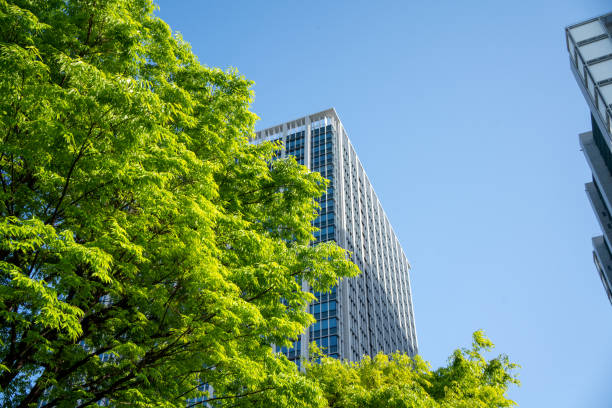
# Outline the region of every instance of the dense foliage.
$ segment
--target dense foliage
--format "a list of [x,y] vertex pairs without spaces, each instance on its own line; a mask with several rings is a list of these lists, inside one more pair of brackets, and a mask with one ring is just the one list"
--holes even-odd
[[505,354],[488,360],[481,353],[492,350],[493,344],[478,330],[473,336],[472,349],[456,350],[450,358],[448,366],[432,371],[428,363],[418,356],[411,358],[405,354],[397,353],[390,356],[379,354],[373,358],[365,357],[359,363],[348,363],[325,357],[320,358],[320,363],[314,362],[306,363],[306,376],[317,384],[323,391],[327,402],[324,406],[335,408],[497,408],[514,406],[514,402],[506,397],[506,391],[510,385],[519,383],[513,371],[517,366],[509,361]]
[[[256,117],[248,110],[252,99],[251,83],[234,71],[227,72],[202,66],[179,36],[173,36],[167,25],[154,16],[152,0],[0,0],[0,405],[7,407],[86,407],[102,401],[118,407],[185,407],[188,401],[207,400],[215,406],[292,407],[506,407],[513,403],[504,397],[508,385],[516,381],[510,371],[515,367],[503,356],[487,362],[479,352],[492,344],[478,332],[472,350],[455,351],[448,366],[432,372],[423,360],[399,354],[369,358],[353,365],[322,357],[321,363],[307,363],[305,375],[283,356],[274,354],[269,344],[287,345],[313,321],[305,307],[314,297],[299,284],[306,280],[312,290],[325,290],[342,278],[359,272],[336,244],[311,245],[317,197],[325,191],[326,181],[290,159],[271,161],[276,145],[249,145]],[[214,396],[202,390],[203,382],[214,387]]]
[[[251,83],[234,71],[225,72],[200,65],[188,46],[154,15],[151,0],[0,0],[0,351],[0,404],[7,407],[84,407],[105,399],[116,406],[151,407],[184,407],[188,398],[205,397],[228,406],[318,406],[323,400],[314,383],[298,373],[294,365],[271,351],[270,343],[285,344],[313,321],[304,306],[314,298],[297,283],[306,280],[313,290],[324,290],[341,278],[359,272],[336,244],[310,245],[316,208],[313,198],[325,191],[325,180],[290,159],[271,162],[275,145],[249,145],[256,116],[248,110],[252,98]],[[214,386],[215,396],[208,396],[197,387],[203,382]]]

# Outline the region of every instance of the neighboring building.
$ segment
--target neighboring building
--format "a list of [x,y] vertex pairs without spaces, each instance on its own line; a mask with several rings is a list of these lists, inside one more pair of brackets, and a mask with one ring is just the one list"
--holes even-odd
[[409,275],[410,266],[377,196],[334,109],[333,108],[257,132],[253,143],[281,140],[284,144],[280,157],[294,156],[298,162],[321,174],[330,181],[328,190],[319,201],[321,205],[320,214],[313,224],[320,229],[315,233],[316,243],[332,240],[353,253],[352,259],[362,272],[358,277],[343,280],[331,293],[315,293],[318,300],[310,305],[310,311],[317,320],[293,345],[291,349],[277,348],[299,365],[300,358],[308,355],[308,343],[314,341],[333,357],[357,362],[363,355],[374,355],[379,351],[390,353],[398,350],[413,355],[418,353]]
[[606,15],[573,25],[566,28],[567,47],[570,55],[570,66],[590,109],[592,130],[579,135],[580,145],[593,174],[593,181],[586,184],[586,192],[604,234],[593,238],[594,261],[611,304],[612,301],[612,211],[612,140],[612,13]]

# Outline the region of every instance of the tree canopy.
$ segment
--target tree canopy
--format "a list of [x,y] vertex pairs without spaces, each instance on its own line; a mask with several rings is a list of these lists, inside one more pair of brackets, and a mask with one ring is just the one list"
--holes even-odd
[[[209,399],[230,406],[316,406],[322,401],[319,390],[292,363],[272,351],[270,344],[286,345],[314,320],[305,307],[314,296],[300,288],[303,280],[314,290],[326,290],[340,278],[359,273],[341,248],[332,243],[311,246],[317,196],[325,191],[326,181],[289,158],[270,163],[277,145],[250,145],[256,116],[248,110],[253,97],[251,83],[233,70],[225,71],[201,65],[186,43],[155,15],[151,0],[0,0],[0,351],[0,399],[3,407],[84,407],[105,400],[116,406],[151,407],[184,407],[186,399]],[[214,386],[214,397],[200,390],[202,382]]]
[[419,356],[412,358],[405,354],[397,353],[391,355],[379,354],[372,358],[366,356],[359,363],[343,362],[321,355],[306,364],[306,376],[317,384],[324,394],[325,401],[324,406],[331,408],[494,408],[510,407],[516,404],[505,395],[509,385],[520,383],[513,371],[519,366],[510,362],[507,356],[500,355],[487,361],[482,352],[490,352],[494,345],[480,330],[473,334],[472,349],[457,349],[449,359],[449,365],[432,371],[428,363]]

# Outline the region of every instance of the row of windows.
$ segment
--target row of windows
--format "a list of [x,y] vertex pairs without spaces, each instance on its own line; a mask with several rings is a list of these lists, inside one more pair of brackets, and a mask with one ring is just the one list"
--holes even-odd
[[[334,301],[324,302],[325,303],[311,304],[310,307],[310,313],[314,315],[316,319],[316,315],[323,313],[330,312],[334,312],[334,316],[337,309],[337,303],[334,299]],[[318,317],[317,320],[319,320]]]
[[[329,201],[323,201],[323,202],[319,204],[321,205],[317,212],[317,216],[320,217],[321,217],[328,214],[334,214],[334,209],[333,205],[326,205],[326,204]],[[325,205],[324,207],[323,204],[325,204]]]
[[333,223],[334,219],[334,213],[332,212],[327,212],[329,213],[322,214],[317,217],[314,222],[315,224],[332,223]]
[[[331,150],[319,150],[318,148],[314,148],[312,153],[312,157],[315,158],[327,155],[327,156],[330,161],[333,157]],[[316,152],[314,151],[317,150]]]
[[335,231],[335,229],[334,225],[329,225],[329,226],[322,228],[319,230],[314,232],[315,239],[316,238],[318,238],[322,236],[326,236],[333,235]]
[[322,349],[327,354],[338,353],[338,338],[337,334],[332,336],[320,338],[315,340],[318,347]]
[[332,197],[328,197],[327,200],[323,200],[319,201],[320,207],[319,212],[320,210],[320,214],[328,212],[333,212],[334,210],[334,200]]
[[310,328],[310,342],[316,338],[321,337],[337,334],[338,330],[338,318],[331,318],[329,319],[322,319],[316,322]]
[[310,126],[312,126],[311,130],[311,134],[315,135],[332,132],[332,126],[333,125],[329,124],[325,126],[318,126],[314,123]]
[[286,140],[289,141],[298,140],[296,139],[301,139],[303,140],[305,136],[305,132],[304,130],[296,132],[292,133],[291,133],[286,136]]
[[[318,243],[333,240],[335,239],[335,233],[333,213],[334,209],[333,192],[334,192],[333,187],[328,186],[327,192],[317,199],[320,204],[320,214],[313,224],[315,226],[320,229],[314,233],[315,240],[315,244]],[[333,170],[333,166],[331,163],[326,165],[325,170],[326,172],[329,168],[329,174]],[[313,167],[313,172],[320,167]],[[324,172],[321,176],[325,177]]]
[[331,174],[333,171],[333,164],[331,163],[320,163],[320,165],[316,166],[312,166],[311,171],[315,172],[315,171],[320,173],[323,177],[327,178],[327,174]]
[[287,136],[285,145],[286,151],[286,156],[294,156],[299,164],[304,165],[304,152],[305,137],[304,139],[305,132],[301,131]]
[[329,133],[322,133],[318,135],[313,135],[312,140],[311,138],[313,148],[319,146],[319,145],[328,143],[332,141],[333,134],[331,132]]
[[[325,124],[322,126],[316,126],[320,123],[322,124],[326,122],[322,121],[319,121],[321,122],[316,122],[311,124],[312,127],[311,132],[319,132],[319,133],[332,131],[332,125],[330,124]],[[325,121],[329,121],[331,119],[327,117]]]
[[314,157],[312,160],[312,167],[318,167],[322,164],[326,164],[332,160],[332,155],[330,152],[330,154]]
[[285,150],[288,152],[293,151],[299,149],[304,150],[304,140],[297,140],[299,141],[288,142],[285,147]]
[[327,150],[327,151],[331,151],[332,147],[332,143],[330,142],[326,142],[328,143],[318,145],[317,147],[313,147],[312,150],[313,156],[315,156]]
[[284,346],[279,348],[279,351],[284,354],[290,359],[295,359],[293,358],[299,357],[301,346],[301,339],[296,340],[298,341],[293,342],[293,345],[289,348]]
[[329,300],[333,300],[337,298],[337,286],[335,286],[331,288],[330,292],[326,293],[317,291],[313,294],[315,295],[317,299],[313,304],[318,303],[325,302]]
[[304,149],[303,147],[299,147],[297,148],[287,149],[286,153],[288,157],[289,156],[303,156],[304,154]]

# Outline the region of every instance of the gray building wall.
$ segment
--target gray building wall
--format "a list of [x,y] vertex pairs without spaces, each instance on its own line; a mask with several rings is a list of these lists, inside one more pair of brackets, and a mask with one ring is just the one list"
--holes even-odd
[[579,134],[579,142],[593,176],[593,180],[585,185],[586,192],[601,228],[603,235],[593,238],[593,259],[609,300],[612,304],[612,222],[610,210],[612,206],[612,59],[612,13],[566,27],[566,42],[570,60],[570,67],[584,96],[591,113],[591,131]]
[[374,355],[379,351],[390,353],[398,350],[415,356],[418,350],[410,283],[410,265],[361,163],[335,110],[333,108],[257,132],[252,143],[281,140],[284,146],[281,156],[294,155],[299,162],[305,165],[312,171],[318,171],[331,181],[328,191],[320,200],[321,208],[320,214],[314,224],[321,230],[315,234],[318,243],[331,240],[352,252],[352,259],[362,272],[358,277],[343,280],[331,294],[316,294],[319,299],[309,307],[317,321],[290,349],[279,349],[299,364],[300,357],[306,357],[308,353],[308,342],[315,341],[327,350],[327,354],[337,358],[357,361],[364,355]]

